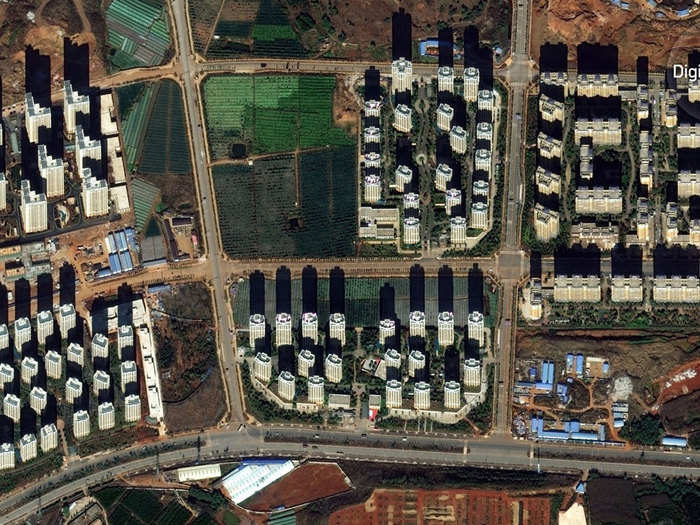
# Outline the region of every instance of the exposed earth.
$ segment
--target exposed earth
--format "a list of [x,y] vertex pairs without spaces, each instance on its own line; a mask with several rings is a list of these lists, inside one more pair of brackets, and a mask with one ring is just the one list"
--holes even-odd
[[685,58],[690,50],[700,47],[700,34],[697,30],[698,14],[683,19],[657,18],[654,11],[645,0],[629,0],[630,10],[624,10],[604,0],[534,0],[532,13],[531,56],[538,61],[540,45],[547,42],[568,44],[569,65],[576,63],[576,45],[582,42],[618,45],[619,67],[624,70],[634,70],[637,56],[648,56],[650,68],[659,69],[680,60],[685,64]]
[[[13,0],[8,3],[0,3],[0,77],[3,81],[3,106],[20,101],[24,95],[24,78],[25,46],[32,46],[51,58],[51,75],[52,89],[59,89],[63,80],[63,37],[71,37],[77,45],[89,43],[92,56],[90,62],[90,78],[101,78],[105,73],[102,45],[97,46],[96,42],[105,42],[104,24],[97,0]],[[34,22],[27,17],[28,13],[34,13]],[[78,3],[83,11],[77,10]],[[84,21],[89,25],[86,29]]]

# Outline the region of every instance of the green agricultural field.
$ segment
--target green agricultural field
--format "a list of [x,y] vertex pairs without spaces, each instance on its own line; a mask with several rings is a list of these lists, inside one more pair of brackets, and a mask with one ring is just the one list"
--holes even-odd
[[191,513],[184,507],[175,500],[171,501],[158,518],[155,523],[157,525],[180,525],[186,523],[191,518]]
[[122,125],[126,163],[129,171],[134,171],[143,145],[143,139],[152,98],[154,92],[152,84],[136,84],[117,89],[119,108]]
[[150,174],[186,174],[191,172],[190,152],[184,114],[182,95],[179,85],[171,80],[163,80],[156,85],[157,93],[155,97],[154,104],[145,133],[146,138],[139,165],[139,172]]
[[[212,168],[223,247],[230,256],[236,258],[282,256],[326,257],[351,255],[357,230],[356,199],[356,158],[354,145],[301,154],[298,160],[292,155],[281,155],[256,161],[253,165],[223,165]],[[297,186],[299,192],[297,204]]]
[[326,146],[346,146],[354,143],[342,128],[334,126],[332,119],[333,92],[335,87],[335,78],[330,76],[268,75],[216,75],[208,77],[203,86],[209,146],[213,159],[222,159],[232,156],[241,157],[232,153],[235,148],[256,154],[271,153]]
[[129,85],[117,89],[119,108],[122,124],[126,160],[129,171],[147,174],[187,174],[192,172],[188,138],[186,128],[181,88],[172,80],[163,80],[155,83]]

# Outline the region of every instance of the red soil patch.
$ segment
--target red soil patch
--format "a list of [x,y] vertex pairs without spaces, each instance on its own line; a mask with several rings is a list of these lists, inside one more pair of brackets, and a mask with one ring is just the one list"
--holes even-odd
[[679,366],[672,371],[664,378],[659,381],[661,390],[653,410],[658,410],[659,406],[668,401],[677,397],[682,396],[700,389],[700,360],[696,362]]
[[343,472],[338,465],[331,463],[317,463],[313,462],[302,465],[281,479],[250,498],[243,506],[248,510],[265,512],[281,506],[286,508],[290,508],[344,492],[351,488]]
[[329,518],[328,525],[350,525],[390,523],[403,523],[404,519],[423,524],[456,523],[468,525],[492,525],[517,522],[523,525],[539,525],[549,522],[550,508],[550,500],[546,497],[519,497],[511,496],[502,491],[482,490],[415,490],[377,489],[365,503],[356,505],[334,512]]

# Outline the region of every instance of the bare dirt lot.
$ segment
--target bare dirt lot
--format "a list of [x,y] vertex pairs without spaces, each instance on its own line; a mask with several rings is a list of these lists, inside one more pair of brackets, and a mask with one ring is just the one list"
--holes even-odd
[[668,432],[676,434],[685,434],[694,432],[700,428],[700,389],[690,394],[679,397],[662,405],[659,411],[662,418],[663,425]]
[[288,508],[324,498],[344,492],[351,488],[342,471],[336,463],[319,463],[313,462],[302,465],[288,475],[256,494],[241,506],[254,511],[269,511],[279,506]]
[[[105,40],[104,29],[101,12],[97,17],[94,7],[96,0],[85,0],[85,7],[88,17],[96,21],[88,28],[84,28],[73,0],[13,0],[7,3],[0,3],[0,76],[3,80],[3,106],[23,100],[24,94],[24,47],[30,45],[51,58],[52,89],[58,89],[63,83],[63,37],[72,37],[77,44],[89,43],[91,52],[90,71],[91,78],[98,78],[104,76],[104,52],[102,44]],[[34,12],[35,22],[30,21],[27,16],[28,12]]]
[[154,309],[154,334],[157,339],[162,388],[166,411],[166,421],[168,428],[174,432],[211,426],[217,423],[226,408],[222,393],[223,389],[218,362],[210,292],[203,283],[189,283],[174,287],[170,293],[162,293],[160,297],[160,309]]
[[[418,523],[458,523],[468,525],[487,525],[513,522],[513,509],[517,504],[520,508],[522,518],[518,521],[522,525],[537,525],[550,522],[550,501],[548,497],[512,497],[504,491],[470,490],[420,490],[377,489],[366,502],[337,511],[330,516],[329,522],[335,525],[354,525],[362,523],[381,523],[383,517],[398,519],[405,516],[414,516]],[[389,524],[394,520],[388,519]]]
[[569,64],[576,64],[576,45],[582,42],[618,45],[619,54],[619,67],[625,70],[634,70],[637,56],[648,56],[650,67],[657,68],[666,66],[700,45],[700,34],[697,30],[698,18],[681,20],[657,19],[654,10],[644,1],[630,1],[630,10],[624,10],[605,0],[534,0],[531,39],[531,55],[538,60],[540,45],[547,42],[568,44]]
[[623,373],[630,376],[635,384],[635,389],[639,392],[665,375],[674,367],[697,358],[700,341],[700,332],[689,330],[683,333],[671,332],[658,333],[640,330],[563,330],[555,331],[528,329],[518,331],[517,346],[517,354],[519,358],[555,359],[557,373],[564,367],[566,353],[582,353],[586,356],[597,356],[606,358],[610,364],[611,375]]

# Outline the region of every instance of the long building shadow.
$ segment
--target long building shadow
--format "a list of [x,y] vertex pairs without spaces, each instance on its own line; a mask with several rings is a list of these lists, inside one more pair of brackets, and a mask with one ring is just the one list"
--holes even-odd
[[672,276],[689,277],[696,277],[700,276],[700,255],[696,247],[691,247],[683,248],[677,245],[668,248],[662,245],[658,245],[654,251],[654,275],[670,277]]
[[405,8],[401,8],[392,14],[392,59],[396,60],[400,58],[404,58],[408,60],[412,60],[412,22],[411,15],[405,12]]
[[473,311],[484,312],[483,306],[484,282],[483,272],[476,264],[468,271],[468,296],[469,312],[475,312]]
[[445,381],[460,381],[460,358],[458,349],[455,346],[451,345],[446,348],[444,356],[444,376]]
[[51,274],[45,273],[39,275],[37,278],[37,312],[46,311],[53,311],[53,278]]
[[76,279],[75,274],[75,268],[66,261],[59,269],[59,275],[60,291],[59,296],[61,305],[66,304],[75,304],[75,293],[76,295],[75,283]]
[[250,292],[249,297],[249,309],[250,315],[260,314],[261,315],[265,315],[265,279],[263,273],[257,270],[249,275],[249,281]]
[[318,304],[318,276],[317,271],[314,267],[309,265],[302,270],[302,302],[303,312],[317,312]]
[[454,312],[454,291],[453,272],[451,268],[444,264],[438,271],[438,302],[439,312]]
[[275,286],[276,313],[287,313],[291,314],[292,310],[291,289],[291,273],[289,267],[283,266],[276,270]]
[[422,266],[417,263],[410,268],[409,278],[410,294],[410,311],[418,311],[425,312],[426,305],[425,304],[425,272]]
[[31,316],[31,287],[29,281],[24,278],[19,278],[15,283],[14,300],[15,298],[15,320],[23,317],[30,318]]
[[329,291],[330,313],[340,313],[345,314],[345,298],[346,294],[345,289],[345,274],[343,269],[339,267],[335,267],[330,271],[329,282]]

